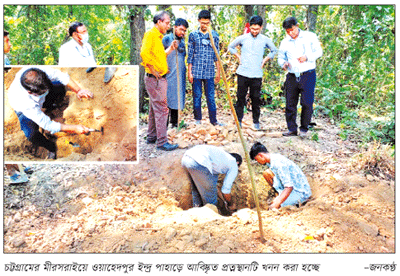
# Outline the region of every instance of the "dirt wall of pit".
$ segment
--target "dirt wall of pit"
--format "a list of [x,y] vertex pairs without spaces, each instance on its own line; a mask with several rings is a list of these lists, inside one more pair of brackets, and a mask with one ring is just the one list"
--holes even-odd
[[[86,68],[57,68],[63,72],[68,73],[73,80],[82,88],[87,89],[94,93],[94,98],[79,100],[72,91],[68,91],[63,106],[48,115],[55,121],[67,124],[79,124],[96,129],[104,128],[104,134],[93,132],[89,135],[80,135],[57,132],[56,137],[58,161],[137,161],[137,135],[138,114],[137,110],[138,78],[138,67],[134,66],[119,67],[110,83],[103,82],[105,67],[97,67],[90,73],[86,73]],[[23,160],[30,161],[44,160],[47,154],[45,149],[34,152],[20,128],[18,119],[13,110],[8,103],[8,90],[17,72],[22,68],[12,68],[4,77],[5,100],[4,105],[4,152],[6,161],[19,161]],[[80,147],[73,147],[70,143],[77,143]]]

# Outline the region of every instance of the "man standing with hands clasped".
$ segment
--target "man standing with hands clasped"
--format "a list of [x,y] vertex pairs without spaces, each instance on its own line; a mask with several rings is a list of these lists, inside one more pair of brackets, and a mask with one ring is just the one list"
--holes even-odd
[[145,33],[142,44],[141,51],[141,55],[143,62],[141,63],[145,68],[146,74],[144,78],[146,90],[149,96],[149,109],[148,126],[147,143],[152,144],[157,142],[157,148],[162,150],[169,151],[176,149],[178,144],[168,144],[167,129],[168,110],[167,99],[167,90],[168,86],[166,76],[168,72],[167,55],[177,48],[178,43],[175,39],[168,48],[164,49],[162,41],[163,36],[170,27],[170,17],[166,11],[158,11],[153,18],[154,27]]
[[[210,123],[214,125],[218,125],[223,126],[224,124],[218,122],[216,116],[215,90],[215,86],[214,82],[217,83],[220,81],[220,70],[218,61],[211,44],[210,37],[208,31],[211,21],[211,16],[209,10],[202,10],[197,17],[200,25],[199,29],[194,31],[189,35],[188,48],[188,57],[187,61],[188,65],[188,79],[193,85],[193,95],[194,117],[196,124],[201,124],[202,116],[201,104],[202,86],[204,85],[209,115]],[[211,31],[217,51],[219,50],[219,39],[218,35],[215,31]],[[217,68],[216,73],[215,70],[214,63]]]
[[[185,61],[186,53],[185,42],[184,38],[186,33],[187,28],[189,27],[188,23],[185,19],[179,18],[175,20],[174,32],[173,32],[165,36],[162,41],[165,49],[169,47],[174,40],[180,41],[176,50],[173,51],[168,55],[167,60],[169,71],[166,77],[168,82],[167,99],[168,105],[170,112],[170,120],[172,127],[178,127],[178,109],[183,110],[185,104],[186,86],[186,70]],[[180,103],[177,102],[180,97]],[[177,76],[179,71],[179,77]]]
[[[260,93],[261,89],[263,72],[262,68],[268,61],[273,59],[277,51],[277,50],[273,42],[267,37],[259,32],[262,30],[263,21],[260,16],[251,16],[249,23],[250,32],[237,37],[234,41],[229,44],[228,48],[230,52],[236,56],[239,61],[239,66],[236,72],[238,86],[237,93],[236,111],[240,124],[243,118],[243,111],[246,101],[246,95],[249,88],[252,105],[252,112],[254,127],[256,130],[260,130],[259,118],[260,116]],[[263,58],[264,54],[266,47],[271,51],[267,57]],[[239,54],[236,48],[237,46],[241,46],[241,54]]]
[[285,84],[286,90],[286,105],[285,112],[288,130],[282,136],[296,136],[298,127],[296,122],[297,112],[297,106],[300,93],[301,97],[300,102],[302,106],[300,132],[299,136],[303,138],[307,136],[308,127],[311,121],[313,112],[314,94],[316,79],[316,60],[322,56],[322,48],[316,34],[306,31],[301,30],[298,26],[297,20],[293,17],[289,17],[283,21],[283,27],[286,31],[287,35],[285,39],[281,42],[278,55],[278,64],[283,70],[288,71]]

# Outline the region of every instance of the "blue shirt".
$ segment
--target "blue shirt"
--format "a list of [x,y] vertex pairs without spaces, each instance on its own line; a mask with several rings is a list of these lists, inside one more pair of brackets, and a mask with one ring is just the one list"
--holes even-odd
[[[192,70],[193,78],[198,79],[209,79],[214,78],[215,74],[215,68],[214,64],[217,60],[217,58],[212,47],[210,40],[209,33],[203,34],[199,29],[190,33],[188,43],[188,56],[187,63],[192,65]],[[219,51],[219,38],[218,34],[214,31],[212,31],[212,34],[217,51]]]
[[277,52],[277,49],[271,39],[266,36],[262,34],[258,34],[255,38],[251,33],[247,33],[238,37],[230,43],[228,47],[229,51],[233,54],[237,53],[236,47],[240,45],[241,47],[241,63],[238,68],[236,72],[238,74],[250,78],[262,78],[263,72],[261,67],[265,50],[267,47],[271,51],[268,56],[273,59]]
[[231,190],[234,181],[238,174],[238,167],[236,159],[233,156],[222,149],[215,146],[207,145],[198,145],[186,151],[185,155],[188,156],[194,160],[199,164],[207,168],[211,174],[226,174],[221,188],[221,192],[225,194],[229,194]]
[[8,56],[4,54],[4,65],[11,65],[11,63],[8,57],[6,57]]
[[[289,62],[292,67],[287,70],[291,73],[294,73],[298,70],[299,73],[311,70],[316,68],[316,59],[322,56],[322,49],[319,41],[317,37],[314,33],[306,31],[299,29],[299,34],[296,39],[292,39],[289,35],[281,42],[278,54],[278,63],[281,68],[285,62]],[[307,61],[303,63],[299,63],[297,59],[298,58],[305,55],[307,57]]]
[[287,187],[293,187],[293,191],[303,194],[306,198],[311,196],[311,190],[308,182],[306,177],[299,167],[292,161],[285,157],[279,154],[274,154],[270,153],[270,168],[275,175],[273,181],[273,187],[277,190],[279,194]]

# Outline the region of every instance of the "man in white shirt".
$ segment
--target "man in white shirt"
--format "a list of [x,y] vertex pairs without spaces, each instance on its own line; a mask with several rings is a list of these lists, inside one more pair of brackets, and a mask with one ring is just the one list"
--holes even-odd
[[59,52],[59,65],[63,66],[76,67],[94,67],[97,65],[96,62],[91,45],[88,43],[89,35],[86,27],[83,23],[79,22],[75,22],[70,25],[69,30],[69,34],[72,38],[66,43],[61,46]]
[[[91,45],[88,43],[89,39],[88,31],[86,27],[83,23],[79,22],[73,22],[69,28],[69,34],[72,38],[66,43],[61,46],[59,52],[59,64],[57,65],[72,67],[89,67],[86,73],[90,73],[97,66],[96,62]],[[104,77],[104,82],[106,83],[110,82],[114,75],[117,69],[116,67],[106,67]]]
[[285,39],[281,42],[278,54],[278,64],[283,70],[288,71],[285,84],[286,94],[286,105],[285,112],[288,131],[282,134],[285,136],[296,136],[298,127],[296,123],[297,111],[297,106],[300,94],[301,94],[300,102],[302,107],[301,116],[300,137],[306,137],[309,125],[313,114],[314,92],[316,80],[316,60],[322,56],[322,48],[316,34],[299,29],[297,21],[295,17],[289,17],[283,21],[283,27],[286,31],[287,35]]
[[50,109],[55,105],[62,101],[66,92],[64,85],[75,92],[78,98],[93,98],[93,93],[88,90],[80,88],[67,74],[55,69],[47,67],[35,68],[22,68],[17,74],[8,91],[8,99],[11,106],[19,118],[21,128],[28,139],[36,146],[40,146],[46,148],[49,152],[48,159],[56,159],[56,143],[48,139],[39,132],[39,126],[53,134],[61,131],[81,134],[89,132],[89,128],[81,125],[69,125],[53,121],[42,111],[42,108]]
[[240,155],[236,153],[228,153],[222,149],[211,145],[198,145],[185,152],[181,162],[183,166],[190,175],[192,182],[192,191],[193,207],[199,207],[209,203],[217,206],[218,199],[217,184],[219,174],[225,174],[225,176],[221,190],[221,191],[225,200],[231,208],[232,204],[231,197],[231,189],[234,181],[238,174],[238,168],[242,162],[242,159]]

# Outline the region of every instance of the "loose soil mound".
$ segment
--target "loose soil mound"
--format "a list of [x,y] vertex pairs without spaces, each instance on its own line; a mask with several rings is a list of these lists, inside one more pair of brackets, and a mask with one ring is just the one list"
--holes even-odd
[[[107,84],[103,82],[104,68],[97,68],[90,73],[86,73],[86,68],[57,68],[65,72],[83,88],[88,89],[94,93],[94,99],[78,100],[74,92],[67,92],[64,106],[48,115],[54,120],[68,124],[81,124],[91,128],[98,129],[104,128],[104,135],[98,132],[93,132],[88,135],[78,135],[63,133],[56,133],[58,152],[58,161],[137,161],[137,79],[138,69],[135,65],[128,67],[119,67],[111,81]],[[21,68],[12,68],[4,77],[5,98],[4,127],[4,149],[5,161],[27,161],[44,160],[47,155],[46,149],[39,149],[35,151],[20,129],[18,119],[8,102],[7,92],[16,74]],[[77,143],[80,147],[73,147],[70,143]]]

